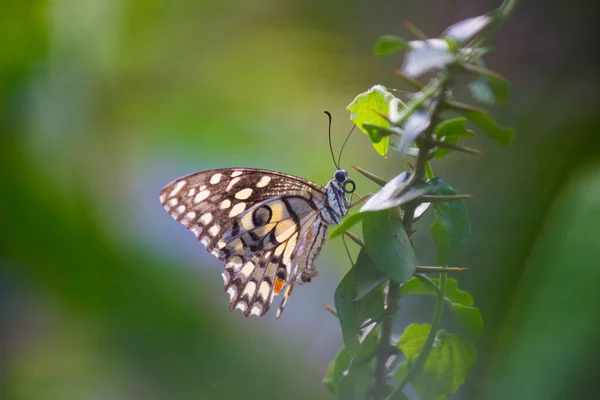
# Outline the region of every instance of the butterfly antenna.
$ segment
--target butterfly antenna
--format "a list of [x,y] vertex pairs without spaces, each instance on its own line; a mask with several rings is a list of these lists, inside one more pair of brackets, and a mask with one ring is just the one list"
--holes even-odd
[[356,126],[357,125],[354,125],[343,143],[342,147],[341,147],[338,159],[338,169],[341,167],[339,167],[341,164],[341,158],[343,150],[350,137]]
[[331,132],[332,118],[331,114],[327,111],[324,111],[324,112],[328,117],[329,122],[328,131],[328,138],[330,150],[331,156],[332,154],[332,159],[337,169],[339,169],[339,164],[336,164],[336,162],[333,150],[331,138]]

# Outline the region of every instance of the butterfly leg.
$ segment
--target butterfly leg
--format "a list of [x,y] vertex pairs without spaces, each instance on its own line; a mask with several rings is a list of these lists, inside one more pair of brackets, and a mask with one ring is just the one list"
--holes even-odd
[[311,282],[312,278],[313,278],[319,275],[318,271],[312,270],[313,271],[303,270],[296,280],[299,284],[302,284],[307,282]]
[[290,295],[291,295],[295,283],[296,282],[292,281],[287,288],[285,292],[282,300],[280,304],[276,313],[276,319],[280,318]]

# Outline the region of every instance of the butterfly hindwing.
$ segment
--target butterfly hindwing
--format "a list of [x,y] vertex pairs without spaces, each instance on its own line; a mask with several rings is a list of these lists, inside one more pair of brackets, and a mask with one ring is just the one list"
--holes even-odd
[[235,168],[206,171],[186,176],[172,182],[161,191],[161,203],[171,216],[192,231],[211,253],[226,263],[223,275],[225,290],[230,296],[230,309],[238,308],[247,316],[252,314],[262,316],[268,311],[274,295],[278,294],[287,286],[287,290],[277,313],[279,318],[299,272],[306,265],[312,266],[312,260],[322,245],[325,229],[320,220],[319,211],[323,206],[324,187],[300,178],[275,172],[257,169]]

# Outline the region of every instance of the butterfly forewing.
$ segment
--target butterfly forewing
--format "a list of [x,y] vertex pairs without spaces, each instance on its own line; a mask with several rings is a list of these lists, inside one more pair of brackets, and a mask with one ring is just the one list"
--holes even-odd
[[315,275],[313,262],[323,243],[327,226],[320,219],[325,192],[323,187],[312,182],[293,176],[266,170],[236,168],[206,171],[186,176],[172,182],[163,188],[160,195],[162,205],[172,217],[190,229],[214,256],[225,262],[225,269],[222,275],[225,282],[225,290],[230,296],[229,309],[239,308],[247,317],[252,314],[262,316],[268,311],[274,296],[288,286],[278,313],[279,317],[296,280],[305,281]]

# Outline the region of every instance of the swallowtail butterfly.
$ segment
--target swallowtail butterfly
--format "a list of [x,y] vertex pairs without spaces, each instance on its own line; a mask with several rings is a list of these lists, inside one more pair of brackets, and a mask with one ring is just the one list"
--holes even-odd
[[308,282],[319,273],[315,269],[315,260],[325,242],[328,225],[338,224],[347,213],[349,204],[346,195],[354,192],[355,185],[345,170],[338,169],[331,180],[323,186],[299,177],[261,169],[239,168],[209,170],[196,173],[174,180],[160,191],[160,201],[167,212],[176,220],[192,231],[209,252],[226,264],[222,274],[225,290],[230,295],[229,310],[240,309],[245,316],[255,315],[262,316],[268,311],[275,295],[285,290],[283,297],[276,314],[276,318],[280,317],[295,284]]

